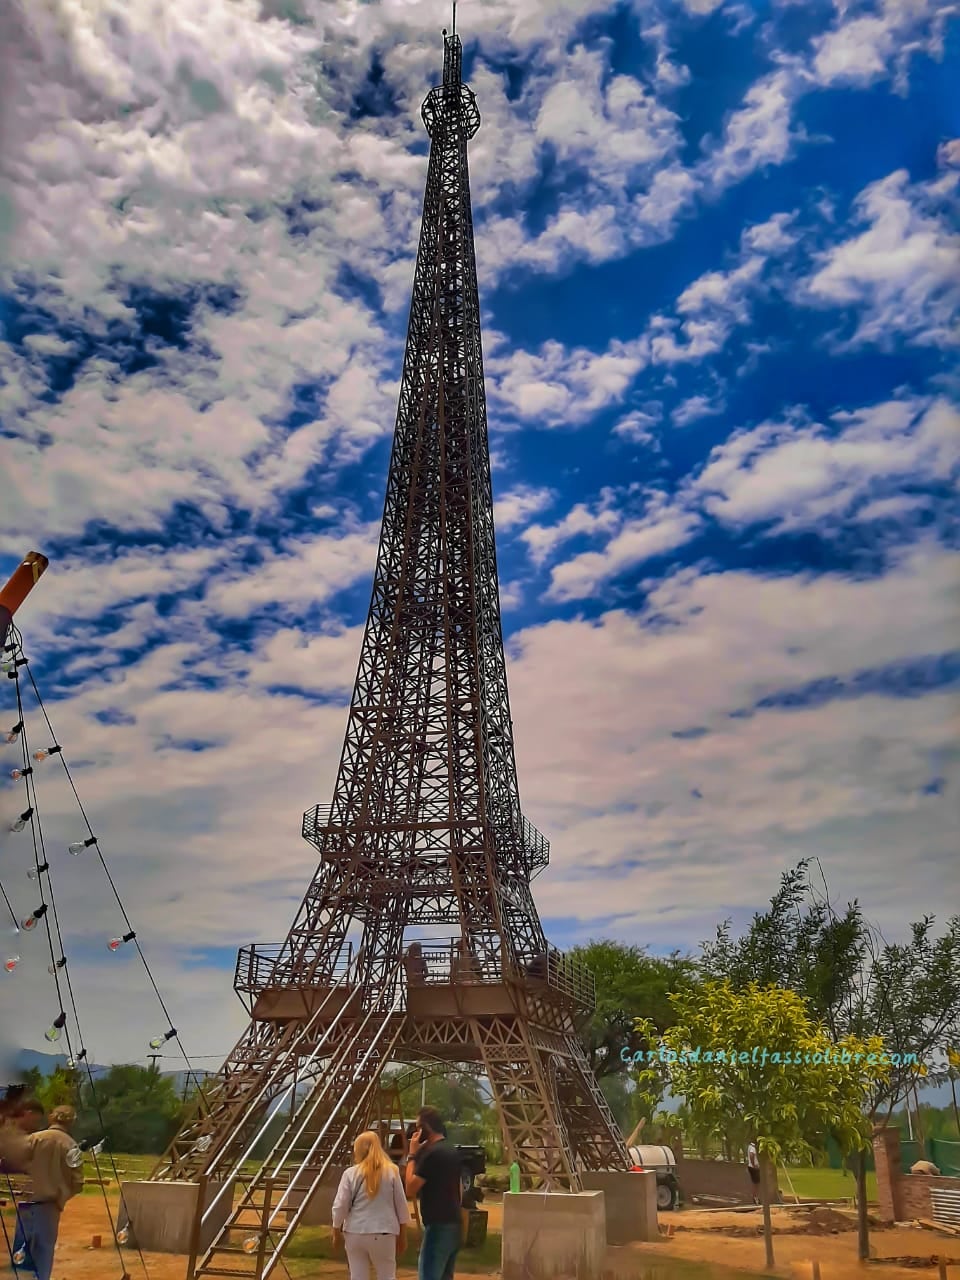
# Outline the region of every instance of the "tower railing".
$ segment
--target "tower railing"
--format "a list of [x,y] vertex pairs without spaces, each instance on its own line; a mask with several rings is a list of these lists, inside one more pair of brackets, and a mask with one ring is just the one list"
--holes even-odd
[[[304,970],[309,971],[310,965],[299,960],[286,943],[252,944],[239,949],[235,973],[234,988],[238,995],[252,1003],[266,990],[280,987],[303,990],[339,985],[353,969],[354,949],[352,942],[345,942],[332,965],[328,963],[318,967],[305,981]],[[279,964],[284,953],[289,957],[289,963]]]
[[[447,985],[498,985],[505,981],[504,966],[500,955],[493,953],[479,955],[465,951],[460,938],[420,943],[420,953],[416,960],[407,959],[405,966],[407,987]],[[587,967],[555,948],[549,946],[545,952],[526,961],[517,975],[534,991],[539,987],[551,988],[580,1009],[593,1010],[596,1006],[595,977]]]
[[[318,805],[305,812],[302,823],[302,836],[326,861],[337,861],[352,854],[357,828],[352,824],[343,825],[332,821],[333,805]],[[534,878],[549,864],[550,842],[524,815],[519,816],[519,829],[514,833],[524,852],[529,869],[530,880]],[[405,823],[390,823],[391,828],[417,830],[418,824],[415,817]]]

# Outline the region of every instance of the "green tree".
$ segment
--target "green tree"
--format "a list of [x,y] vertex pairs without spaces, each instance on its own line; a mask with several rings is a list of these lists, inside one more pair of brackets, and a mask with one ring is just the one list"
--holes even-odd
[[598,1078],[625,1073],[629,1067],[622,1055],[625,1050],[630,1056],[647,1045],[634,1026],[636,1018],[646,1019],[661,1033],[673,1024],[675,1015],[670,999],[672,994],[688,988],[696,979],[696,966],[693,959],[676,951],[665,957],[650,956],[645,948],[609,940],[599,940],[571,950],[571,957],[591,970],[595,978],[597,1009],[582,1033],[592,1069]]
[[[887,1068],[867,1062],[869,1054],[880,1056],[883,1044],[876,1036],[864,1041],[850,1035],[836,1042],[826,1026],[812,1017],[804,999],[794,991],[772,986],[761,988],[755,983],[738,992],[730,983],[712,981],[673,996],[677,1021],[659,1040],[666,1054],[671,1092],[683,1096],[701,1128],[718,1136],[733,1132],[741,1142],[755,1140],[760,1158],[764,1232],[767,1267],[775,1266],[770,1215],[772,1172],[779,1160],[808,1158],[831,1135],[845,1153],[866,1146],[862,1107],[876,1080]],[[845,1052],[848,1062],[838,1060]]]
[[111,1150],[135,1154],[161,1154],[181,1123],[184,1112],[184,1103],[173,1079],[156,1070],[135,1065],[112,1066],[95,1084],[95,1092],[88,1081],[80,1087],[82,1114],[78,1137],[105,1137]]
[[[889,945],[865,919],[855,901],[839,913],[830,900],[824,877],[822,894],[809,873],[812,860],[806,860],[784,875],[767,911],[756,915],[742,938],[732,938],[729,921],[718,929],[715,941],[703,944],[700,966],[704,978],[728,981],[735,990],[744,990],[753,982],[785,986],[804,996],[810,1011],[838,1041],[848,1035],[880,1038],[889,1054],[900,1056],[900,1064],[875,1080],[863,1107],[870,1124],[887,1125],[897,1101],[904,1100],[927,1073],[929,1060],[960,1039],[960,916],[951,919],[942,935],[934,936],[932,916],[910,926],[908,942]],[[869,1258],[869,1230],[866,1190],[866,1153],[858,1148],[849,1157],[856,1176],[860,1258]]]

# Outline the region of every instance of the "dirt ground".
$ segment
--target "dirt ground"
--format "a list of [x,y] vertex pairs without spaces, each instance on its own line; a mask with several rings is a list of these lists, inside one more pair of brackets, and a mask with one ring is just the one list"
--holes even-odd
[[[777,1274],[811,1280],[811,1260],[819,1260],[821,1280],[844,1280],[848,1277],[872,1277],[876,1280],[926,1280],[937,1276],[936,1258],[947,1258],[949,1280],[960,1280],[960,1239],[926,1229],[902,1226],[894,1228],[870,1227],[871,1263],[858,1262],[855,1212],[825,1207],[809,1210],[780,1207],[771,1210]],[[617,1257],[616,1274],[630,1275],[634,1258],[661,1259],[665,1256],[747,1271],[765,1272],[765,1256],[761,1210],[741,1212],[690,1210],[661,1215],[661,1226],[673,1226],[673,1236],[651,1244],[637,1244],[611,1251]],[[627,1264],[621,1272],[620,1256]],[[891,1259],[912,1261],[895,1263]]]
[[[811,1280],[811,1259],[820,1261],[821,1280],[843,1280],[854,1275],[862,1280],[932,1280],[938,1275],[934,1259],[941,1256],[948,1260],[948,1280],[960,1280],[960,1240],[919,1228],[871,1229],[871,1245],[876,1260],[862,1267],[857,1261],[854,1213],[826,1208],[805,1212],[784,1207],[773,1209],[777,1274],[797,1280]],[[609,1250],[609,1280],[641,1280],[654,1262],[662,1264],[670,1258],[717,1267],[749,1272],[764,1272],[764,1245],[759,1233],[761,1211],[735,1212],[686,1210],[661,1216],[661,1225],[673,1227],[673,1234],[655,1243],[626,1246]],[[64,1216],[53,1280],[120,1280],[121,1273],[103,1200],[85,1195],[72,1202]],[[148,1280],[185,1280],[185,1258],[161,1254],[145,1254]],[[316,1260],[290,1269],[296,1275],[325,1280],[346,1280],[347,1272],[344,1263]],[[123,1251],[130,1280],[147,1280],[136,1251]],[[487,1201],[490,1230],[500,1231],[503,1211],[499,1202]],[[91,1250],[91,1238],[100,1233],[104,1248]],[[403,1280],[413,1280],[414,1271],[401,1268],[397,1275]],[[894,1262],[890,1259],[922,1259],[925,1264]],[[458,1272],[458,1280],[467,1280],[466,1274]]]

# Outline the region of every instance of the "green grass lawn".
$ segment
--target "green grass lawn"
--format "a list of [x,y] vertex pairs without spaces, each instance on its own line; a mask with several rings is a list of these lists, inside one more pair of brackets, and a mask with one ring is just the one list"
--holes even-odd
[[[791,1186],[800,1198],[834,1199],[853,1199],[855,1194],[855,1181],[853,1175],[844,1169],[820,1168],[796,1168],[788,1167],[785,1174],[782,1168],[779,1172],[780,1188],[785,1198],[790,1199]],[[867,1195],[868,1203],[877,1201],[876,1172],[867,1171]]]

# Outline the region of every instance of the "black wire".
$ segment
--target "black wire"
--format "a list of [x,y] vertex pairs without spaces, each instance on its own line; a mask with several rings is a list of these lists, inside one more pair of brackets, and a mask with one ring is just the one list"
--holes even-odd
[[[95,839],[94,847],[102,867],[126,925],[128,932],[135,932],[116,885],[82,803],[62,750],[57,753],[90,837]],[[135,936],[133,941],[151,985],[166,1019],[168,1029],[175,1029],[175,1025],[164,1001],[141,946],[139,938]],[[59,743],[57,739],[32,672],[28,666],[27,671],[36,699],[53,743]],[[193,1070],[192,1064],[178,1034],[174,1038],[188,1069]],[[18,640],[21,636],[16,632]]]
[[0,881],[0,893],[13,921],[15,932],[19,933],[20,929],[20,925],[3,885]]
[[[15,1219],[21,1235],[26,1243],[26,1231],[20,1211],[20,1205],[14,1190],[10,1172],[5,1171],[8,1193],[14,1205],[15,1213]],[[19,1275],[22,1269],[14,1259],[14,1246],[10,1239],[5,1218],[0,1213],[0,1225],[2,1225],[5,1245],[15,1275]],[[14,1236],[14,1244],[16,1240],[16,1230]]]
[[[103,1116],[83,1042],[84,1039],[68,964],[61,966],[80,1045],[79,1054],[74,1054],[69,1027],[65,1021],[64,1032],[70,1061],[83,1061],[87,1071],[93,1103],[102,1132],[105,1128]],[[42,905],[47,905],[41,866],[48,866],[43,839],[34,774],[31,770],[24,778],[28,807],[32,809],[31,829],[38,886]],[[66,958],[49,867],[46,871],[50,910],[43,912],[52,972],[56,986],[60,1016],[64,1016],[64,1003],[59,976],[61,969],[54,950],[51,920],[52,914],[61,960]],[[30,768],[29,739],[25,721],[19,675],[19,668],[15,668],[14,678],[19,720],[23,726],[20,735],[24,769]],[[101,1191],[123,1276],[127,1276],[126,1265],[104,1182],[99,1178]],[[121,1209],[127,1211],[118,1172],[111,1153],[110,1157],[120,1191]],[[145,1259],[134,1237],[145,1276],[150,1280]],[[15,629],[15,644],[22,653],[22,637]],[[76,1100],[81,1101],[78,1087]]]

